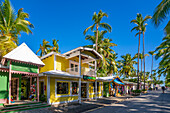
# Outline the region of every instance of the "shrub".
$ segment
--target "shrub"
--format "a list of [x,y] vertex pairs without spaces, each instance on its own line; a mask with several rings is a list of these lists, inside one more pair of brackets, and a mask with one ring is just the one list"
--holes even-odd
[[141,90],[132,90],[133,93],[141,93]]
[[48,98],[44,95],[40,95],[39,99],[41,100],[39,101],[45,102],[47,99]]
[[142,91],[148,91],[146,89],[142,89]]

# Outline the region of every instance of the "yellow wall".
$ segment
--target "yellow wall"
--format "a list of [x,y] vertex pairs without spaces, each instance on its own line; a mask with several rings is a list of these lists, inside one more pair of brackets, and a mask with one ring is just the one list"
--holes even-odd
[[56,56],[56,68],[57,70],[66,71],[67,68],[69,68],[69,60],[66,59],[60,56]]
[[[55,77],[51,77],[50,82],[50,102],[53,103],[58,102],[69,101],[78,100],[78,96],[74,96],[64,97],[57,97],[56,99],[55,94],[55,89],[56,91],[55,86],[55,82],[56,78]],[[68,90],[69,89],[68,91],[69,93],[64,95],[70,95],[70,84],[69,82]],[[68,80],[69,79],[65,79],[63,80]],[[64,81],[62,82],[66,82],[68,81]],[[60,96],[62,95],[58,95],[56,96]],[[62,80],[58,80],[61,81],[62,81]]]
[[[89,98],[94,98],[95,97],[94,86],[93,88],[93,83],[89,83]],[[103,96],[102,95],[103,89],[103,82],[99,82],[99,89],[98,93],[100,93],[96,95],[99,97]]]
[[40,73],[52,70],[54,70],[54,55],[52,55],[48,57],[42,60],[42,61],[45,65],[45,66],[40,68]]

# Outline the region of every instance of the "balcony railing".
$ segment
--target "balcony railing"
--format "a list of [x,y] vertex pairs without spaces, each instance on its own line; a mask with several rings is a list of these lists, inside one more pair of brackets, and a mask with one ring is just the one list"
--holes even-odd
[[[81,75],[95,76],[93,77],[97,76],[95,74],[95,69],[85,68],[87,67],[82,67],[81,70]],[[73,67],[75,68],[67,68],[66,71],[67,72],[74,75],[79,75],[79,68],[77,67]]]

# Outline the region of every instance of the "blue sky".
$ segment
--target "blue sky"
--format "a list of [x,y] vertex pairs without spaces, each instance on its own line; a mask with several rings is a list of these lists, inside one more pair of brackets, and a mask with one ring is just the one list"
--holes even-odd
[[[120,60],[120,56],[129,53],[133,55],[137,53],[138,42],[138,38],[135,36],[136,32],[131,32],[131,30],[134,26],[133,24],[129,24],[131,20],[136,18],[136,14],[140,13],[144,16],[149,15],[153,15],[153,12],[156,6],[159,4],[160,0],[126,0],[122,1],[110,0],[83,0],[85,1],[77,0],[18,0],[11,0],[12,4],[16,11],[20,8],[24,8],[24,11],[30,14],[29,21],[33,23],[35,27],[33,30],[33,34],[28,35],[22,32],[22,36],[19,39],[20,44],[24,41],[35,53],[39,49],[39,45],[41,44],[43,39],[52,42],[52,39],[56,39],[59,40],[59,46],[61,53],[63,53],[75,48],[86,45],[91,43],[89,41],[85,40],[85,36],[83,34],[84,29],[93,24],[92,20],[92,16],[95,11],[97,12],[101,9],[102,11],[107,13],[109,17],[103,19],[103,22],[109,23],[112,27],[112,32],[105,36],[113,39],[111,40],[119,46],[112,48],[117,52]],[[164,36],[163,29],[167,22],[166,21],[161,25],[157,28],[155,28],[151,21],[148,21],[148,24],[145,37],[145,49],[146,53],[149,51],[153,50],[161,43]],[[146,71],[150,72],[151,62],[151,56],[146,58]],[[158,67],[159,60],[154,62],[154,68]],[[88,34],[92,34],[89,31]],[[141,47],[141,53],[142,51],[142,45]]]

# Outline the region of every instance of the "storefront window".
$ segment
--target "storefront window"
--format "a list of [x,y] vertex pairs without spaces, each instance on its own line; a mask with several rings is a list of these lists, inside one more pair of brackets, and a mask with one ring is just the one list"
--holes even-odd
[[57,82],[57,94],[68,94],[68,83],[66,82]]
[[78,94],[78,82],[72,82],[72,93],[73,95]]
[[[97,93],[99,90],[99,82],[97,82]],[[94,90],[95,93],[95,81],[93,84]]]

